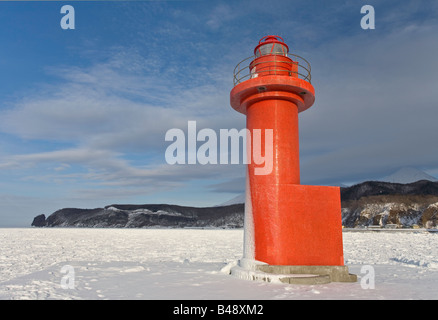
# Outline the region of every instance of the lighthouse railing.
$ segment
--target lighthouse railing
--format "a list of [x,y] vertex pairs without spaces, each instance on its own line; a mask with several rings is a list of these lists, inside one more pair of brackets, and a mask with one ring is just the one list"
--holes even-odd
[[[272,59],[262,61],[262,62],[254,64],[252,63],[255,58],[254,55],[247,58],[238,63],[234,69],[233,76],[233,82],[234,86],[246,80],[256,77],[266,75],[287,75],[293,77],[302,79],[311,83],[311,67],[309,62],[302,57],[294,54],[287,54],[293,60],[291,62],[285,59],[277,58],[283,56],[279,55],[272,55]],[[285,67],[285,64],[290,64],[290,67]]]

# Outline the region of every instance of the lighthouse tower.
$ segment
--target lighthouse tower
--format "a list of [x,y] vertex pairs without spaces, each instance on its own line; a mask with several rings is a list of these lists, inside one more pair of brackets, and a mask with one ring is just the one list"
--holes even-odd
[[[348,273],[348,269],[344,265],[342,233],[340,191],[339,187],[300,185],[298,114],[311,107],[315,100],[315,90],[311,83],[310,64],[304,59],[289,52],[289,47],[281,37],[269,35],[261,39],[254,50],[254,55],[244,60],[236,66],[234,73],[234,87],[230,94],[230,104],[237,111],[246,115],[248,134],[252,136],[253,130],[272,131],[272,156],[271,171],[263,174],[256,170],[259,165],[253,159],[251,139],[247,139],[248,161],[245,212],[245,225],[244,254],[238,265],[232,269],[231,273],[241,277],[271,281],[275,278],[288,283],[325,283],[333,281],[356,281],[357,277]],[[265,150],[267,146],[265,140],[261,139],[259,149]]]

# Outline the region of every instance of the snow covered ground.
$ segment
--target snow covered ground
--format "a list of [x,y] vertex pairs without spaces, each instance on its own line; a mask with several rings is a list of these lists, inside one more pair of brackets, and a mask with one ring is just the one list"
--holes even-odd
[[[243,230],[157,229],[111,229],[23,228],[19,229],[0,229],[0,299],[201,299],[248,299],[252,300],[267,299],[438,299],[438,233],[416,232],[344,232],[344,248],[345,262],[351,273],[358,274],[358,283],[333,283],[322,285],[293,285],[248,281],[235,278],[221,271],[224,266],[242,257]],[[374,272],[374,288],[369,288],[372,272]]]

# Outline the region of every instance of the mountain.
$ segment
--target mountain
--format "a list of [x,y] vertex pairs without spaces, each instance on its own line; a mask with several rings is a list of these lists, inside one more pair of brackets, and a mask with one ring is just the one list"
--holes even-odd
[[199,208],[164,204],[126,205],[117,205],[113,204],[102,208],[88,209],[66,208],[57,211],[46,217],[42,215],[35,217],[32,226],[41,227],[103,227],[126,228],[136,228],[160,226],[161,227],[210,227],[233,228],[239,228],[243,226],[243,219],[244,205],[240,204],[225,206]]
[[342,220],[343,225],[347,227],[364,227],[373,225],[377,225],[383,227],[389,224],[399,227],[412,227],[416,225],[420,227],[431,228],[436,228],[438,224],[438,182],[434,182],[426,180],[421,180],[416,182],[407,184],[392,183],[377,181],[370,181],[362,183],[346,188],[341,188]]
[[243,193],[225,202],[220,204],[219,206],[225,206],[235,204],[245,203],[246,196],[245,193]]
[[405,167],[400,169],[392,174],[377,180],[381,181],[395,183],[403,183],[401,184],[412,183],[421,180],[427,180],[435,182],[438,181],[436,178],[418,169],[409,167]]
[[438,196],[438,182],[434,182],[426,180],[421,180],[416,182],[407,184],[395,183],[391,183],[379,181],[369,181],[365,182],[341,189],[341,201],[358,200],[362,198],[375,196],[398,195],[405,195]]
[[[201,208],[163,204],[121,205],[114,204],[101,208],[89,209],[67,208],[56,211],[47,217],[43,214],[35,217],[31,226],[40,227],[97,227],[130,228],[164,227],[177,228],[190,227],[239,228],[243,227],[244,211],[244,202],[230,205]],[[378,181],[368,181],[349,187],[341,188],[342,224],[347,227],[358,228],[374,225],[385,226],[389,224],[399,227],[411,227],[416,226],[430,228],[436,228],[438,224],[438,183],[427,180],[421,180],[416,182],[407,184],[393,183]],[[243,199],[236,197],[234,201],[242,201]]]

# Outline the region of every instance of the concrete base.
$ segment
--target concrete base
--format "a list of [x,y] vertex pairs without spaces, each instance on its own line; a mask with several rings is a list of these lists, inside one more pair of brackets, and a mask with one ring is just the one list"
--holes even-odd
[[357,282],[357,276],[348,272],[348,267],[344,266],[295,266],[269,265],[257,262],[248,263],[243,259],[229,267],[229,273],[232,275],[242,279],[260,281],[279,283],[300,284],[310,285],[325,284],[332,282]]
[[285,276],[279,279],[282,283],[299,284],[321,284],[333,282],[357,282],[357,276],[348,272],[348,267],[344,266],[284,266],[280,265],[276,266],[272,265],[258,265],[257,269],[262,272],[270,274],[280,274]]

